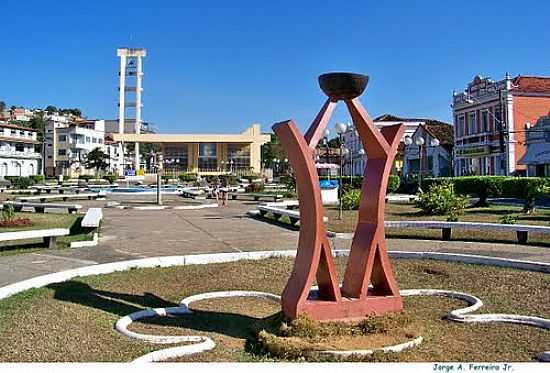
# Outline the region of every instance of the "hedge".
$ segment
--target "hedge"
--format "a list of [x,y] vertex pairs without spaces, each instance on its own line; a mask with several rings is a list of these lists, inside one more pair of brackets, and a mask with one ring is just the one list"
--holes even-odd
[[545,193],[545,188],[550,188],[550,178],[528,177],[498,176],[463,176],[461,177],[429,178],[424,179],[422,185],[423,190],[428,190],[434,185],[440,185],[448,181],[452,183],[457,194],[476,196],[480,199],[475,206],[488,206],[487,197],[498,198],[500,197],[525,199],[524,211],[528,212],[534,209],[535,198]]
[[182,182],[193,182],[197,180],[197,174],[195,173],[185,173],[178,175],[178,179]]
[[[362,188],[363,176],[342,176],[342,183],[343,189],[347,191],[347,190],[360,189]],[[388,193],[392,192],[396,192],[399,188],[401,181],[399,175],[390,175],[388,180],[387,189]],[[339,176],[334,177],[320,176],[319,179],[322,180],[340,180]]]

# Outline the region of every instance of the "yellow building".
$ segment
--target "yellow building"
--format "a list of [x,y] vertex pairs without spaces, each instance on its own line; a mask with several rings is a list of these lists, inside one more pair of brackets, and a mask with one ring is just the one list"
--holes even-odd
[[131,143],[151,143],[160,144],[164,160],[164,167],[166,172],[190,172],[202,175],[217,175],[231,172],[236,173],[252,172],[261,173],[261,145],[270,141],[270,135],[261,134],[260,124],[254,124],[240,134],[158,134],[112,133],[113,141],[126,144]]

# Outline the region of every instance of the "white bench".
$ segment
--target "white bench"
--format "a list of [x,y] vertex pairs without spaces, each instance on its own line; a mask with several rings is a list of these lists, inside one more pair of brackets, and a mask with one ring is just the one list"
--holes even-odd
[[205,194],[203,190],[195,189],[181,189],[180,192],[183,197],[191,198],[195,199],[199,197],[205,197],[204,194]]
[[56,199],[63,199],[64,202],[70,199],[82,199],[86,198],[90,200],[93,199],[101,198],[105,197],[105,193],[101,192],[102,193],[88,193],[70,194],[72,195],[66,194],[51,195],[43,196],[21,197],[17,197],[17,201],[27,202],[30,201],[35,201],[39,200],[40,202],[44,203],[49,200]]
[[[276,202],[282,199],[284,195],[277,194],[273,194],[253,193],[229,193],[229,197],[233,200],[239,199],[237,198],[240,197],[252,197],[252,200],[256,201],[258,201],[262,198]],[[251,200],[250,198],[244,198],[244,200]]]
[[386,195],[385,200],[386,203],[410,203],[415,202],[418,198],[419,197],[415,195],[389,194],[390,195]]
[[276,207],[280,207],[288,209],[295,209],[299,208],[299,201],[297,200],[285,200],[287,201],[271,202],[266,202],[260,205],[261,206]]
[[56,244],[56,238],[62,236],[66,236],[70,234],[70,230],[66,228],[58,228],[54,229],[30,230],[23,231],[19,231],[5,232],[0,233],[0,242],[9,241],[28,239],[43,238],[45,244],[49,249],[55,248]]
[[82,227],[91,228],[98,228],[103,217],[101,208],[89,208],[84,217],[82,220],[81,225]]
[[78,210],[82,208],[82,205],[74,204],[39,203],[27,202],[19,202],[7,201],[3,203],[5,204],[14,206],[15,211],[19,212],[26,207],[33,208],[36,213],[44,213],[46,208],[59,209],[67,209],[69,213],[73,214],[78,212]]
[[[300,219],[300,212],[297,210],[291,210],[283,208],[270,206],[271,205],[259,205],[258,208],[259,214],[264,217],[267,213],[271,213],[275,219],[275,220],[279,220],[282,216],[287,216],[289,219],[292,225],[296,225]],[[324,222],[328,221],[327,217],[323,217]]]
[[521,225],[515,224],[481,223],[483,222],[458,222],[436,221],[385,221],[385,228],[399,228],[442,229],[442,238],[445,240],[450,240],[452,229],[479,230],[488,230],[512,232],[516,232],[518,243],[526,243],[528,239],[528,232],[550,234],[550,226]]

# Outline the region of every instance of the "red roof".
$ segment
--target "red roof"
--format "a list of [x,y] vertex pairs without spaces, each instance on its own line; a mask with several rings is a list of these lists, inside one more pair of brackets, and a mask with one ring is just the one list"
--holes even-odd
[[550,77],[521,76],[516,76],[512,81],[513,86],[512,91],[526,92],[537,93],[550,93]]

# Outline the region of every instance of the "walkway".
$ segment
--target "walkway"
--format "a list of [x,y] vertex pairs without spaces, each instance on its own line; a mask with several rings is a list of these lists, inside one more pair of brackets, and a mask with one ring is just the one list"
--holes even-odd
[[[149,257],[203,253],[228,252],[262,250],[291,250],[297,248],[298,232],[273,224],[266,223],[246,216],[246,211],[254,207],[254,203],[231,201],[229,207],[221,209],[141,211],[135,210],[104,209],[104,222],[99,245],[95,247],[59,250],[45,250],[34,253],[5,256],[0,256],[0,286],[45,274],[88,265]],[[451,252],[506,257],[525,260],[550,262],[550,250],[546,248],[508,244],[474,243],[451,241],[440,241],[388,239],[388,250]],[[337,249],[349,249],[350,240],[334,240]],[[89,202],[96,206],[100,202]]]

